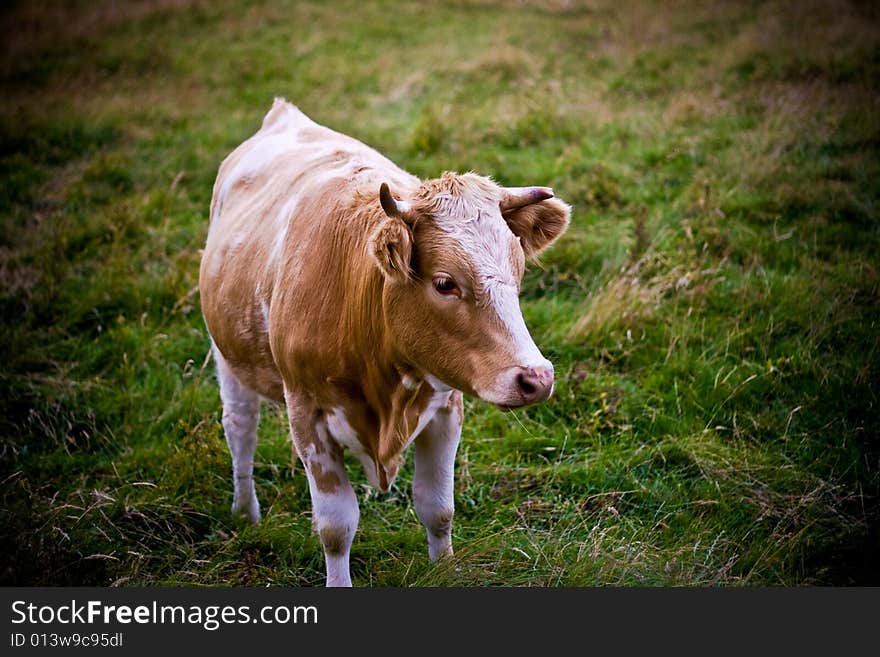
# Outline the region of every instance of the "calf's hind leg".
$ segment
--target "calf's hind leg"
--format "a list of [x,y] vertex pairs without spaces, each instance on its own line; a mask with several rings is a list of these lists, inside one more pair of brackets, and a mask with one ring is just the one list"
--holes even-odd
[[212,345],[214,358],[216,363],[222,403],[223,407],[222,422],[227,443],[232,459],[234,488],[233,513],[242,515],[255,524],[260,522],[260,509],[253,481],[254,456],[257,443],[257,430],[260,413],[260,399],[257,393],[241,384],[216,346]]

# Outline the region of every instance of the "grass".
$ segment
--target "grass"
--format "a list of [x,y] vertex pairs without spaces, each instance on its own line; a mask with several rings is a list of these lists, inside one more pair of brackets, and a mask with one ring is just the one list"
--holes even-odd
[[551,402],[509,415],[469,399],[456,476],[455,559],[431,565],[410,495],[411,458],[390,494],[377,494],[352,467],[363,515],[351,556],[354,584],[376,586],[829,585],[880,584],[880,445],[878,441],[880,190],[880,15],[870,2],[662,3],[615,1],[300,2],[148,0],[136,2],[18,3],[1,10],[0,107],[0,385],[1,583],[34,585],[322,585],[323,563],[302,471],[292,472],[283,411],[265,407],[255,473],[265,521],[256,529],[231,518],[231,471],[219,421],[220,406],[195,284],[213,180],[221,158],[255,130],[275,95],[287,97],[320,122],[370,143],[417,176],[473,169],[509,185],[546,184],[575,206],[571,229],[525,276],[522,307],[538,344],[557,366],[557,392]]

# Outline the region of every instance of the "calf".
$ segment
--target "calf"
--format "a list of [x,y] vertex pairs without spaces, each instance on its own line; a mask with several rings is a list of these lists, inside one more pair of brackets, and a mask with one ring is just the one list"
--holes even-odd
[[463,420],[462,391],[508,410],[547,399],[553,389],[553,368],[534,344],[520,313],[518,294],[525,263],[558,237],[569,224],[570,208],[545,187],[506,188],[475,174],[447,174],[421,182],[363,143],[317,124],[292,105],[279,98],[264,119],[261,129],[223,160],[213,189],[209,231],[200,269],[201,301],[219,377],[223,425],[234,468],[234,511],[258,523],[261,514],[252,476],[261,398],[286,404],[293,445],[308,477],[314,524],[324,549],[328,586],[350,585],[349,550],[359,519],[358,503],[344,466],[343,449],[350,449],[363,466],[370,484],[385,492],[391,488],[407,446],[415,444],[414,505],[426,530],[430,559],[452,554],[453,466]]

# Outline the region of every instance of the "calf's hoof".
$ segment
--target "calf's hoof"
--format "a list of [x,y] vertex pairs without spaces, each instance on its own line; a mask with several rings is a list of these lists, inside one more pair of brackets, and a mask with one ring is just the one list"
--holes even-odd
[[239,516],[245,518],[252,524],[259,525],[261,518],[259,503],[255,495],[249,499],[243,500],[237,500],[233,503],[231,511],[234,516]]

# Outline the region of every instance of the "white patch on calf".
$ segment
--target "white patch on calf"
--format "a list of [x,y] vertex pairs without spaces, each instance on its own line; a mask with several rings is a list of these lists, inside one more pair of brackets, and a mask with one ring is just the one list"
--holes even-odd
[[288,131],[284,131],[276,134],[262,135],[258,134],[253,138],[256,142],[251,149],[247,150],[243,156],[226,176],[218,193],[215,214],[219,214],[230,191],[234,185],[257,174],[276,158],[290,152],[291,148],[296,144],[295,133]]
[[362,466],[370,484],[376,488],[381,489],[376,463],[371,454],[369,454],[359,440],[356,432],[349,422],[343,408],[335,406],[326,418],[327,429],[338,444],[350,450],[358,459]]
[[515,287],[511,285],[485,281],[484,286],[491,305],[497,315],[498,319],[512,339],[514,346],[514,365],[523,367],[548,368],[550,364],[537,347],[525,324],[519,303],[518,293]]
[[512,233],[501,216],[488,211],[478,211],[475,218],[452,218],[438,221],[438,225],[468,254],[478,277],[477,285],[483,290],[484,295],[480,301],[493,309],[498,320],[512,340],[513,366],[532,367],[549,367],[549,363],[537,348],[524,322],[519,302],[515,266],[510,254],[510,249],[506,247],[512,239]]
[[267,265],[275,266],[282,254],[288,231],[292,215],[298,204],[298,197],[291,197],[284,204],[276,216],[276,225],[277,231],[274,238]]
[[425,373],[425,380],[435,391],[440,392],[448,392],[452,390],[452,387],[441,381],[441,380],[429,373]]
[[269,308],[265,301],[261,292],[261,286],[258,281],[255,288],[255,297],[260,308],[262,321],[262,325],[260,328],[263,333],[268,333],[269,327]]
[[[354,169],[357,165],[357,162],[347,158],[335,166],[323,169],[317,173],[310,179],[309,184],[313,185],[317,188],[322,186],[333,180],[343,178],[347,178],[351,176]],[[322,152],[317,157],[326,153]]]
[[286,130],[293,128],[297,129],[307,125],[315,125],[314,122],[295,106],[291,104],[282,98],[276,97],[271,109],[264,118],[261,131],[266,132],[276,132]]
[[451,393],[451,389],[447,392],[437,392],[432,395],[423,411],[420,413],[416,428],[413,431],[408,438],[404,447],[408,446],[424,429],[431,420],[435,417],[437,410],[447,404]]
[[331,434],[339,444],[352,450],[356,450],[360,444],[357,438],[357,434],[348,421],[346,414],[342,407],[334,407],[331,412],[327,414],[327,426]]

